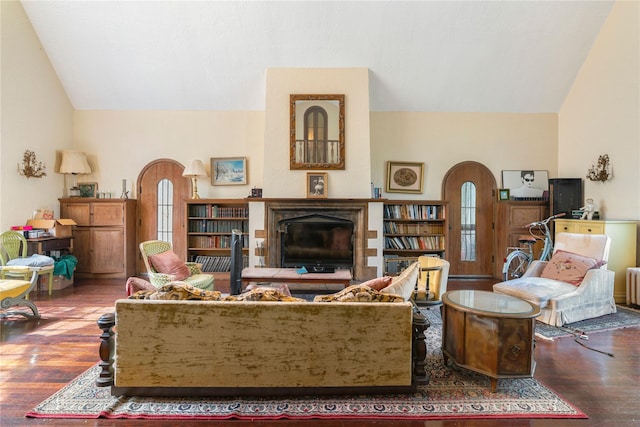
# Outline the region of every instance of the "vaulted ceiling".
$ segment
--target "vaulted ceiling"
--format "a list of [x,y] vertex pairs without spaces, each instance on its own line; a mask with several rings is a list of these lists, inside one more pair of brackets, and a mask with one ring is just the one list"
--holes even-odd
[[612,7],[614,1],[312,1],[20,1],[76,110],[264,110],[265,72],[270,67],[367,67],[370,71],[370,107],[372,111],[521,112],[558,112]]

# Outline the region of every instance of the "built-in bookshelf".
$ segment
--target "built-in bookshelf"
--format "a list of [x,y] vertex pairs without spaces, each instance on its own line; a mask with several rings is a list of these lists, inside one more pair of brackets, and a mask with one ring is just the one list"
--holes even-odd
[[245,200],[223,199],[197,199],[187,201],[186,211],[187,215],[187,260],[200,263],[204,272],[230,272],[230,250],[232,238],[232,230],[236,229],[242,231],[243,264],[247,267],[249,240],[248,232],[249,224],[249,207]]
[[444,258],[446,246],[446,203],[442,201],[405,201],[395,200],[384,203],[384,221],[383,225],[385,265],[391,265],[394,259],[408,260],[424,255],[434,255]]

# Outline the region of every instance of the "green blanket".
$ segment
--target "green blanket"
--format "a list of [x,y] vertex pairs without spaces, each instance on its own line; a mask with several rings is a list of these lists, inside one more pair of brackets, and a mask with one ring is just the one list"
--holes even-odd
[[64,275],[67,279],[71,279],[76,266],[78,262],[77,258],[72,255],[64,255],[59,258],[54,258],[55,261],[54,266],[54,275]]

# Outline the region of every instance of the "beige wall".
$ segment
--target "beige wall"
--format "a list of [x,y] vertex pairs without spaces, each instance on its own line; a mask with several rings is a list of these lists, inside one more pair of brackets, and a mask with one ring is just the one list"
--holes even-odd
[[604,183],[585,180],[584,192],[585,198],[592,197],[598,206],[602,216],[606,219],[640,219],[640,65],[639,61],[640,43],[639,25],[640,15],[640,2],[616,2],[559,113],[559,156],[558,169],[561,175],[569,177],[577,176],[585,177],[588,169],[603,154],[608,154],[613,166],[613,178]]
[[449,113],[410,113],[406,112],[390,113],[371,113],[371,143],[373,180],[375,185],[385,189],[386,161],[425,162],[424,194],[383,193],[384,197],[395,199],[440,199],[442,180],[447,171],[457,163],[470,160],[484,163],[494,174],[497,185],[501,187],[501,171],[507,169],[519,170],[524,169],[547,170],[550,177],[556,177],[557,153],[557,114]]
[[[56,150],[72,147],[73,109],[19,2],[15,1],[1,1],[0,5],[1,23],[1,57],[0,72],[1,76],[0,111],[1,128],[0,141],[0,232],[14,225],[23,225],[37,208],[52,208],[58,211],[58,200],[65,186],[63,175],[56,173]],[[27,178],[18,174],[17,169],[22,160],[25,150],[35,151],[37,157],[46,167],[46,176],[39,178]]]

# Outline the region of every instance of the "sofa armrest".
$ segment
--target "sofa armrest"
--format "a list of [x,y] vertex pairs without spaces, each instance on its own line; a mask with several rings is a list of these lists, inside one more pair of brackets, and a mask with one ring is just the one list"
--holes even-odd
[[561,309],[579,304],[585,304],[592,302],[601,301],[608,298],[613,299],[614,287],[614,282],[615,272],[608,270],[592,269],[587,272],[582,282],[577,286],[575,291],[553,298],[553,303],[556,309]]
[[540,277],[544,269],[547,264],[547,261],[534,260],[529,267],[522,277]]

